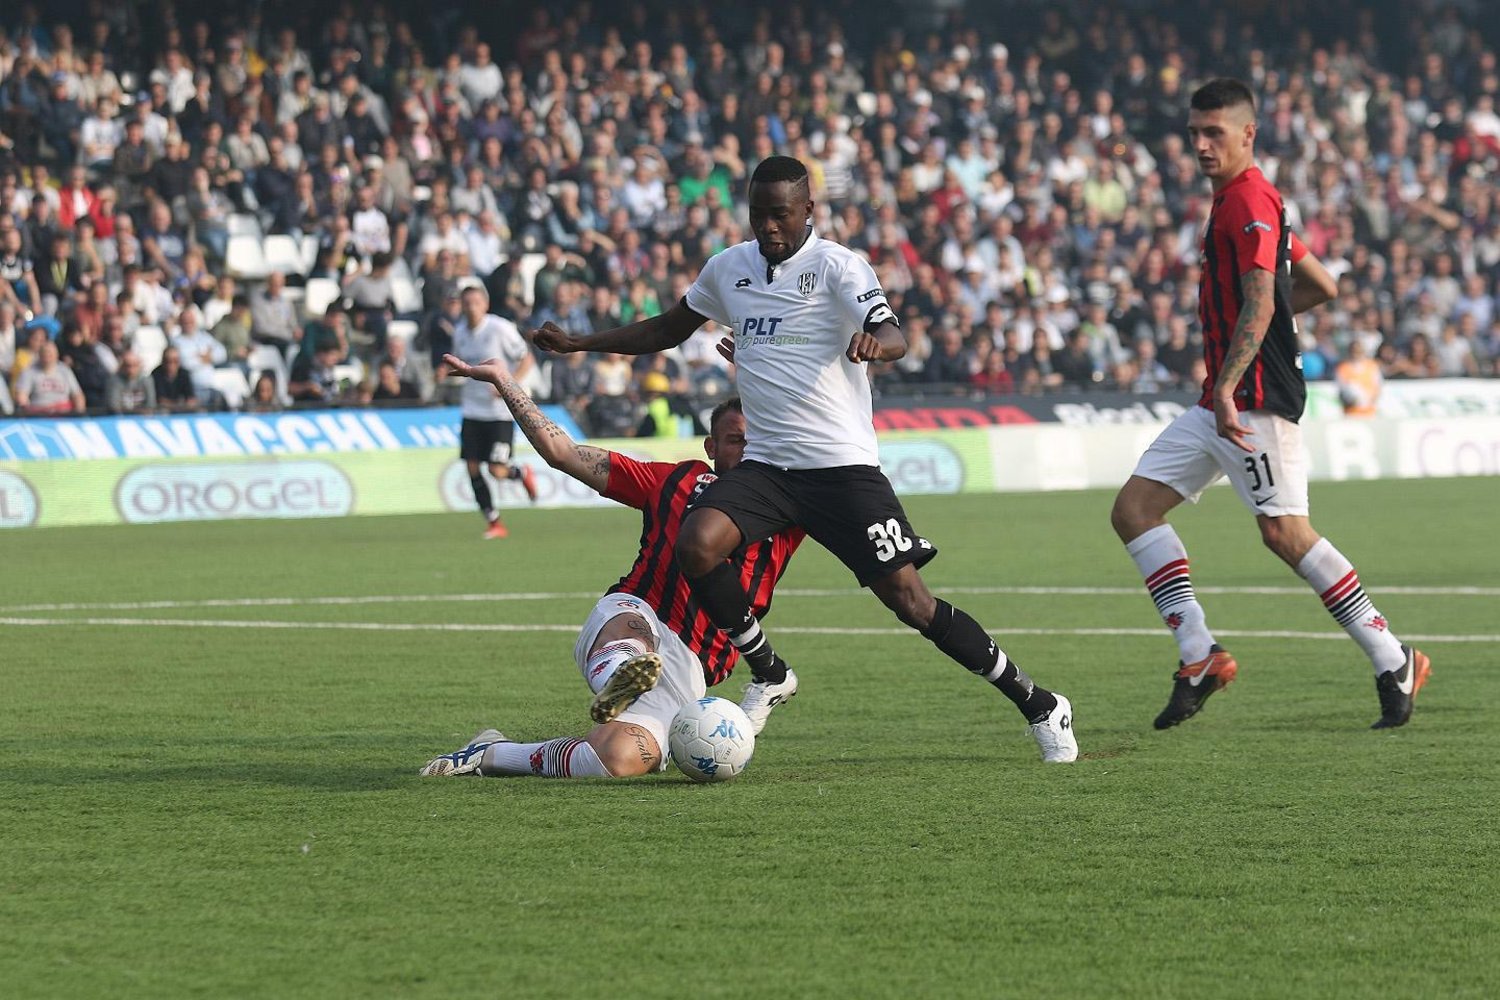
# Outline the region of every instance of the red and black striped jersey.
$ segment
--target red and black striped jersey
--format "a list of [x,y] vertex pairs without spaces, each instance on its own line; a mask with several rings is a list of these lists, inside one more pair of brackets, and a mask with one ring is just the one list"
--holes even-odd
[[1292,308],[1292,265],[1308,252],[1290,229],[1282,197],[1257,168],[1251,167],[1226,184],[1215,196],[1201,246],[1203,264],[1198,298],[1207,373],[1199,405],[1211,409],[1213,390],[1233,336],[1243,299],[1240,276],[1258,267],[1275,275],[1274,312],[1260,349],[1234,392],[1235,402],[1239,410],[1267,410],[1296,422],[1303,413],[1306,396],[1295,317]]
[[[680,525],[688,507],[717,477],[709,465],[699,459],[679,463],[641,462],[611,451],[609,480],[603,496],[643,511],[640,551],[630,572],[608,591],[630,593],[648,603],[666,627],[679,636],[701,661],[708,687],[725,680],[738,660],[738,651],[700,608],[673,556]],[[739,567],[754,616],[762,619],[770,610],[773,589],[805,534],[801,529],[789,529],[746,547],[732,559]]]

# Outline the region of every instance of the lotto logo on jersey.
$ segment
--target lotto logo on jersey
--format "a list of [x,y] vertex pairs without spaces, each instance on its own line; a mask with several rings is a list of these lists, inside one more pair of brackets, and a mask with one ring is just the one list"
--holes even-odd
[[764,346],[796,345],[809,343],[811,338],[807,336],[783,333],[778,330],[783,322],[783,317],[747,317],[734,319],[734,325],[739,331],[735,339],[737,349]]

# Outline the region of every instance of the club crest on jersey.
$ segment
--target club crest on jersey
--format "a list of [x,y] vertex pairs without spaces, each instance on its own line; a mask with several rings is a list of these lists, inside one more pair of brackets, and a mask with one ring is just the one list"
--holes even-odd
[[797,285],[798,292],[805,298],[810,298],[815,290],[817,282],[817,275],[813,272],[804,272],[798,276]]

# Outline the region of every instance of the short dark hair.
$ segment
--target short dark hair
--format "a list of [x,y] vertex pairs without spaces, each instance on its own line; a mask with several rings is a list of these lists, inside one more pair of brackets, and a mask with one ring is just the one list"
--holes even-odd
[[808,170],[802,162],[793,157],[778,155],[774,155],[762,161],[755,169],[751,178],[751,183],[766,183],[789,182],[806,184],[808,180]]
[[711,437],[716,433],[720,420],[728,413],[733,412],[743,414],[742,403],[740,398],[736,396],[727,399],[715,406],[711,412],[709,420],[709,432]]
[[1195,110],[1210,111],[1245,105],[1249,107],[1253,113],[1256,107],[1255,98],[1249,86],[1240,80],[1232,78],[1214,78],[1196,89],[1191,96],[1190,107]]

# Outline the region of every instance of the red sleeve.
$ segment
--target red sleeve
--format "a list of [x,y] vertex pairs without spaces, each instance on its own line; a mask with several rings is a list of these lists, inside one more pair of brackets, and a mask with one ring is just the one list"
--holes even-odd
[[1237,196],[1225,199],[1221,206],[1225,234],[1236,251],[1239,273],[1243,274],[1254,268],[1276,273],[1281,219],[1280,207],[1272,193],[1250,187]]
[[1294,232],[1290,236],[1290,257],[1293,264],[1298,263],[1310,252]]
[[673,463],[641,462],[617,452],[610,452],[610,467],[608,483],[602,495],[607,498],[637,509],[643,509],[675,467]]

